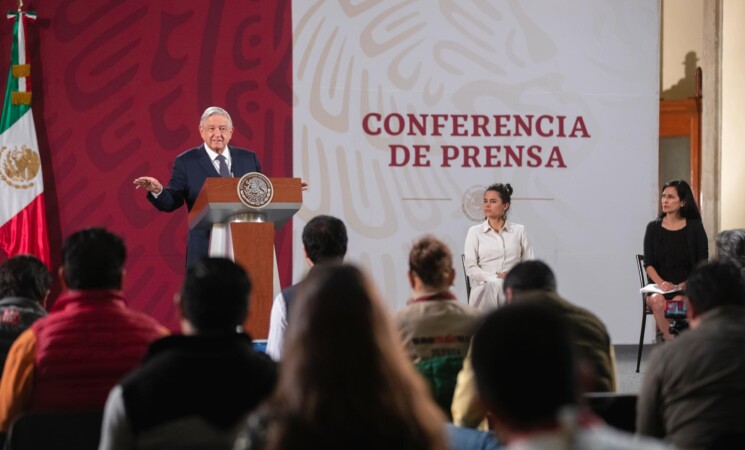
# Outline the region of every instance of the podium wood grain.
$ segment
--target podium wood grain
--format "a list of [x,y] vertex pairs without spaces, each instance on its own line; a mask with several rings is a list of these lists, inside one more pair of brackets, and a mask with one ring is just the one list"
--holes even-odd
[[217,223],[225,223],[237,214],[251,213],[263,216],[262,222],[233,222],[229,224],[234,260],[248,272],[252,282],[252,293],[249,309],[249,315],[243,326],[254,339],[267,339],[269,323],[274,291],[274,230],[284,225],[302,205],[302,193],[300,178],[271,178],[274,191],[272,201],[266,207],[259,209],[248,207],[239,200],[237,189],[239,178],[207,178],[201,192],[189,214],[189,227],[210,228]]
[[271,308],[273,300],[273,264],[274,224],[270,222],[263,223],[234,223],[230,224],[233,243],[242,243],[233,247],[235,262],[242,266],[249,274],[252,282],[252,293],[249,308],[249,314],[243,326],[255,339],[264,339],[268,336],[268,332]]

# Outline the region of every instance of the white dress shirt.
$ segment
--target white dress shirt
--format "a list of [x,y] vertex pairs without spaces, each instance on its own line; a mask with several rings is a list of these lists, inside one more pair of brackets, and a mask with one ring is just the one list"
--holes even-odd
[[274,299],[270,315],[270,323],[267,341],[266,353],[275,361],[279,361],[281,359],[287,325],[287,321],[286,304],[281,291]]
[[[205,144],[203,146],[218,173],[219,173],[219,162],[216,158],[220,155],[211,149]],[[229,147],[226,146],[225,151],[223,151],[223,156],[225,156],[228,169],[231,174],[233,174],[232,167],[232,161],[230,153]]]

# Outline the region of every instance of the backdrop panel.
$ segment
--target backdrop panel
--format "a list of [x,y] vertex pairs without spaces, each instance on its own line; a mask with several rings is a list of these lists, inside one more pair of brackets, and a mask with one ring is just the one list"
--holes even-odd
[[[167,183],[174,158],[182,151],[201,144],[198,128],[199,116],[208,105],[219,105],[230,111],[236,128],[231,143],[257,152],[266,175],[280,177],[292,176],[291,139],[291,14],[289,1],[266,2],[235,0],[191,1],[112,0],[95,2],[79,0],[48,0],[26,3],[26,8],[37,11],[39,19],[29,30],[32,60],[33,102],[43,163],[54,264],[59,264],[61,239],[83,226],[106,226],[124,237],[129,249],[125,290],[133,307],[152,314],[172,328],[178,328],[172,299],[181,284],[185,267],[186,209],[170,214],[157,212],[131,183],[136,176],[152,175]],[[283,281],[290,283],[291,226],[276,237]],[[12,26],[0,26],[0,73],[7,73]],[[1,1],[0,8],[16,9],[16,1]]]
[[[350,232],[349,260],[365,265],[380,287],[392,311],[403,306],[410,290],[406,279],[408,248],[415,238],[430,232],[452,246],[459,274],[455,289],[462,299],[466,295],[459,257],[468,228],[482,220],[480,206],[483,187],[494,182],[511,183],[515,190],[509,219],[526,226],[537,256],[555,268],[561,294],[600,315],[617,343],[633,343],[639,330],[639,294],[634,255],[641,250],[645,224],[654,217],[657,202],[658,44],[659,8],[657,0],[437,2],[411,0],[404,2],[313,2],[293,1],[294,164],[311,186],[295,225],[295,236],[309,219],[320,213],[336,215],[346,221]],[[306,269],[301,252],[294,253],[295,279]]]

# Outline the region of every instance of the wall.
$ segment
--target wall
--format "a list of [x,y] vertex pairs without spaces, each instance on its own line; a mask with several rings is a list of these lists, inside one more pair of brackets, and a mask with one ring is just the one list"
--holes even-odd
[[703,30],[703,0],[687,0],[683,3],[679,0],[663,0],[661,15],[661,98],[668,100],[688,98],[695,95],[695,67],[700,64],[703,44],[702,36]]
[[742,81],[745,70],[745,30],[742,25],[745,21],[745,2],[738,0],[727,0],[723,1],[722,48],[723,61],[722,65],[721,104],[722,117],[721,124],[721,207],[720,211],[721,229],[741,228],[745,227],[745,202],[743,202],[743,188],[742,177],[745,170],[745,150],[743,144],[745,139],[745,85]]

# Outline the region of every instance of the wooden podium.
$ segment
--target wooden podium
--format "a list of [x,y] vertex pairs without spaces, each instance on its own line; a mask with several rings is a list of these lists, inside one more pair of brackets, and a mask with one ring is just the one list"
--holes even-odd
[[241,202],[238,193],[238,183],[241,178],[207,178],[189,214],[189,229],[202,228],[211,229],[210,248],[210,256],[222,256],[232,259],[246,269],[252,281],[252,292],[248,318],[244,324],[244,329],[248,331],[254,339],[267,339],[273,297],[280,289],[274,249],[274,231],[284,225],[300,208],[302,204],[301,180],[297,178],[270,178],[274,191],[273,198],[269,204],[259,209],[248,206]]

